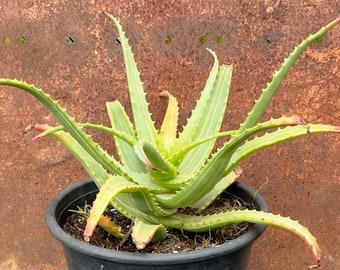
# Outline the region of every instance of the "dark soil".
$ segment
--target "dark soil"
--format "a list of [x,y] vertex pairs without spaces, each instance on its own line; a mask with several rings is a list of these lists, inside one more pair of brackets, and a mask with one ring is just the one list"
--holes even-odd
[[[249,230],[251,224],[247,223],[237,224],[222,228],[206,233],[199,233],[187,232],[170,228],[168,230],[168,236],[166,239],[156,243],[150,243],[144,250],[137,250],[133,243],[130,235],[131,231],[131,221],[113,209],[109,207],[104,214],[121,227],[122,232],[127,236],[124,240],[114,237],[98,226],[90,240],[90,244],[97,246],[116,250],[133,252],[148,253],[171,253],[194,250],[197,250],[222,244],[236,238]],[[237,209],[253,208],[253,205],[248,205],[236,197],[229,195],[226,197],[219,196],[206,210],[199,214],[204,215]],[[83,241],[83,234],[86,223],[86,218],[77,213],[72,213],[65,222],[63,229],[73,237]],[[194,215],[198,214],[196,210],[191,208],[188,208],[179,210],[185,213]]]

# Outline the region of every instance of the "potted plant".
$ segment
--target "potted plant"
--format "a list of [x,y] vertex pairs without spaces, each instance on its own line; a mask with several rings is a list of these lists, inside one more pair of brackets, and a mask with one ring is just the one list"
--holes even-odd
[[[235,181],[240,174],[239,163],[253,153],[264,148],[298,137],[325,132],[340,132],[340,127],[320,124],[307,124],[298,116],[285,116],[260,122],[261,117],[276,90],[292,65],[302,52],[312,43],[318,40],[339,22],[340,17],[300,43],[284,62],[279,70],[274,73],[272,80],[263,91],[245,120],[237,130],[225,131],[220,130],[226,107],[231,79],[232,67],[219,64],[216,54],[208,49],[214,59],[214,64],[203,91],[190,118],[181,132],[177,131],[179,108],[176,100],[169,92],[164,92],[160,95],[168,98],[168,107],[160,130],[156,129],[151,117],[139,73],[126,37],[120,24],[112,15],[108,15],[118,29],[119,38],[124,58],[133,117],[133,124],[119,101],[110,102],[106,104],[112,127],[89,123],[79,123],[55,100],[42,90],[22,81],[10,79],[0,79],[0,85],[14,86],[31,94],[50,110],[61,125],[56,127],[35,123],[34,128],[43,131],[35,138],[50,135],[62,142],[89,173],[91,180],[84,181],[71,186],[59,194],[51,204],[47,213],[47,221],[50,231],[63,245],[66,258],[70,269],[196,269],[200,267],[204,269],[245,269],[252,242],[261,234],[267,225],[283,228],[301,237],[312,250],[318,266],[321,254],[315,238],[307,228],[289,218],[269,213],[265,201],[249,187]],[[222,245],[197,251],[191,251],[175,254],[143,254],[109,250],[88,244],[97,225],[119,238],[128,237],[120,231],[119,226],[110,220],[103,214],[109,205],[132,221],[131,237],[138,250],[145,248],[151,241],[161,241],[167,237],[167,229],[172,228],[184,231],[201,232],[209,232],[229,225],[247,222],[256,224],[245,234]],[[72,211],[94,201],[89,212],[83,212],[87,217],[87,224],[83,233],[84,241],[76,240],[64,232],[61,227]],[[254,202],[255,209],[232,210],[200,215],[207,208],[218,198],[225,196],[225,190],[239,196],[246,202]],[[84,129],[95,129],[113,135],[119,160],[110,155],[94,141]],[[216,150],[215,143],[218,138],[227,138],[222,147]],[[196,209],[194,214],[186,213],[187,209]]]

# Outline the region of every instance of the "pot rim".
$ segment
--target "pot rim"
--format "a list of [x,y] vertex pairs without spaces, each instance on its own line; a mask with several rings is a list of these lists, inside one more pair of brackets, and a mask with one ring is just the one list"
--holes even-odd
[[[60,203],[63,198],[68,197],[76,190],[85,185],[94,185],[93,179],[85,179],[69,186],[62,190],[51,202],[48,207],[46,214],[46,222],[49,230],[53,237],[66,246],[91,256],[96,257],[110,261],[122,262],[127,263],[131,262],[131,264],[137,263],[146,265],[151,262],[155,265],[168,264],[175,264],[194,259],[200,261],[210,258],[221,256],[222,254],[231,253],[238,250],[247,245],[251,245],[264,231],[266,229],[266,225],[256,224],[248,231],[242,235],[232,240],[218,246],[197,250],[174,253],[159,254],[143,253],[137,253],[112,250],[95,246],[81,241],[74,238],[62,229],[58,222],[60,215],[67,207],[60,207]],[[263,212],[269,212],[268,205],[261,195],[245,184],[236,181],[232,184],[254,198],[254,201]],[[80,197],[78,197],[73,200],[70,200],[67,205],[70,205]],[[93,191],[87,193],[92,193]]]

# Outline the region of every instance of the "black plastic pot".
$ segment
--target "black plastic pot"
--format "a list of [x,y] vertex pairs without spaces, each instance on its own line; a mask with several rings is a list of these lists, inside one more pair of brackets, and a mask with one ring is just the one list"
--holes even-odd
[[[94,199],[97,192],[97,188],[90,178],[70,186],[59,193],[49,206],[47,212],[46,217],[47,225],[51,233],[56,239],[62,243],[66,260],[70,270],[100,270],[104,269],[127,270],[131,269],[135,270],[170,269],[184,269],[199,270],[208,269],[215,270],[219,269],[230,270],[246,270],[248,259],[251,249],[252,244],[264,231],[267,226],[259,225],[254,225],[248,232],[237,238],[222,245],[197,251],[191,251],[179,253],[165,254],[140,254],[127,252],[115,251],[94,246],[75,239],[63,231],[62,226],[66,219],[71,213],[68,209],[77,209],[77,205],[83,206],[85,201],[90,204]],[[244,184],[237,182],[229,187],[227,191],[241,198],[248,203],[253,203],[257,210],[268,211],[268,207],[264,199],[256,192]]]

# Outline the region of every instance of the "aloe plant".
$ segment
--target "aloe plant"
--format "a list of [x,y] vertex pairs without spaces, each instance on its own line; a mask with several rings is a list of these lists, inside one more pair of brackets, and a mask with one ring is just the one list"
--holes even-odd
[[[137,248],[142,249],[150,242],[164,239],[167,235],[167,227],[175,228],[187,231],[205,232],[232,224],[244,222],[257,223],[283,228],[301,237],[311,248],[315,258],[319,262],[321,254],[315,238],[307,228],[289,218],[254,210],[237,210],[202,216],[192,216],[178,212],[178,208],[191,207],[203,210],[209,206],[217,196],[236,180],[240,173],[236,168],[240,162],[256,151],[297,137],[326,132],[340,132],[340,127],[321,124],[305,124],[299,116],[285,116],[260,123],[261,116],[284,77],[299,55],[312,43],[317,41],[339,22],[340,17],[300,43],[284,61],[280,69],[274,73],[273,77],[238,130],[220,131],[226,108],[231,80],[232,66],[220,65],[215,53],[208,49],[214,60],[214,64],[196,106],[181,133],[177,131],[179,108],[176,99],[168,91],[160,94],[168,99],[168,105],[161,129],[157,130],[151,117],[139,73],[129,44],[121,25],[116,18],[108,14],[118,31],[126,68],[127,79],[133,117],[132,123],[119,100],[106,104],[111,127],[88,123],[79,123],[55,100],[42,90],[25,82],[12,79],[0,79],[0,85],[12,86],[28,92],[46,106],[59,122],[61,126],[54,127],[36,123],[35,128],[42,131],[36,138],[49,135],[62,142],[87,171],[99,188],[99,192],[88,216],[83,238],[88,242],[95,228],[99,224],[119,237],[124,237],[111,222],[103,217],[103,213],[109,204],[134,222],[132,236]],[[112,135],[120,158],[117,160],[103,149],[86,133],[85,129],[96,129]],[[226,138],[224,145],[215,151],[215,141],[221,137]]]

